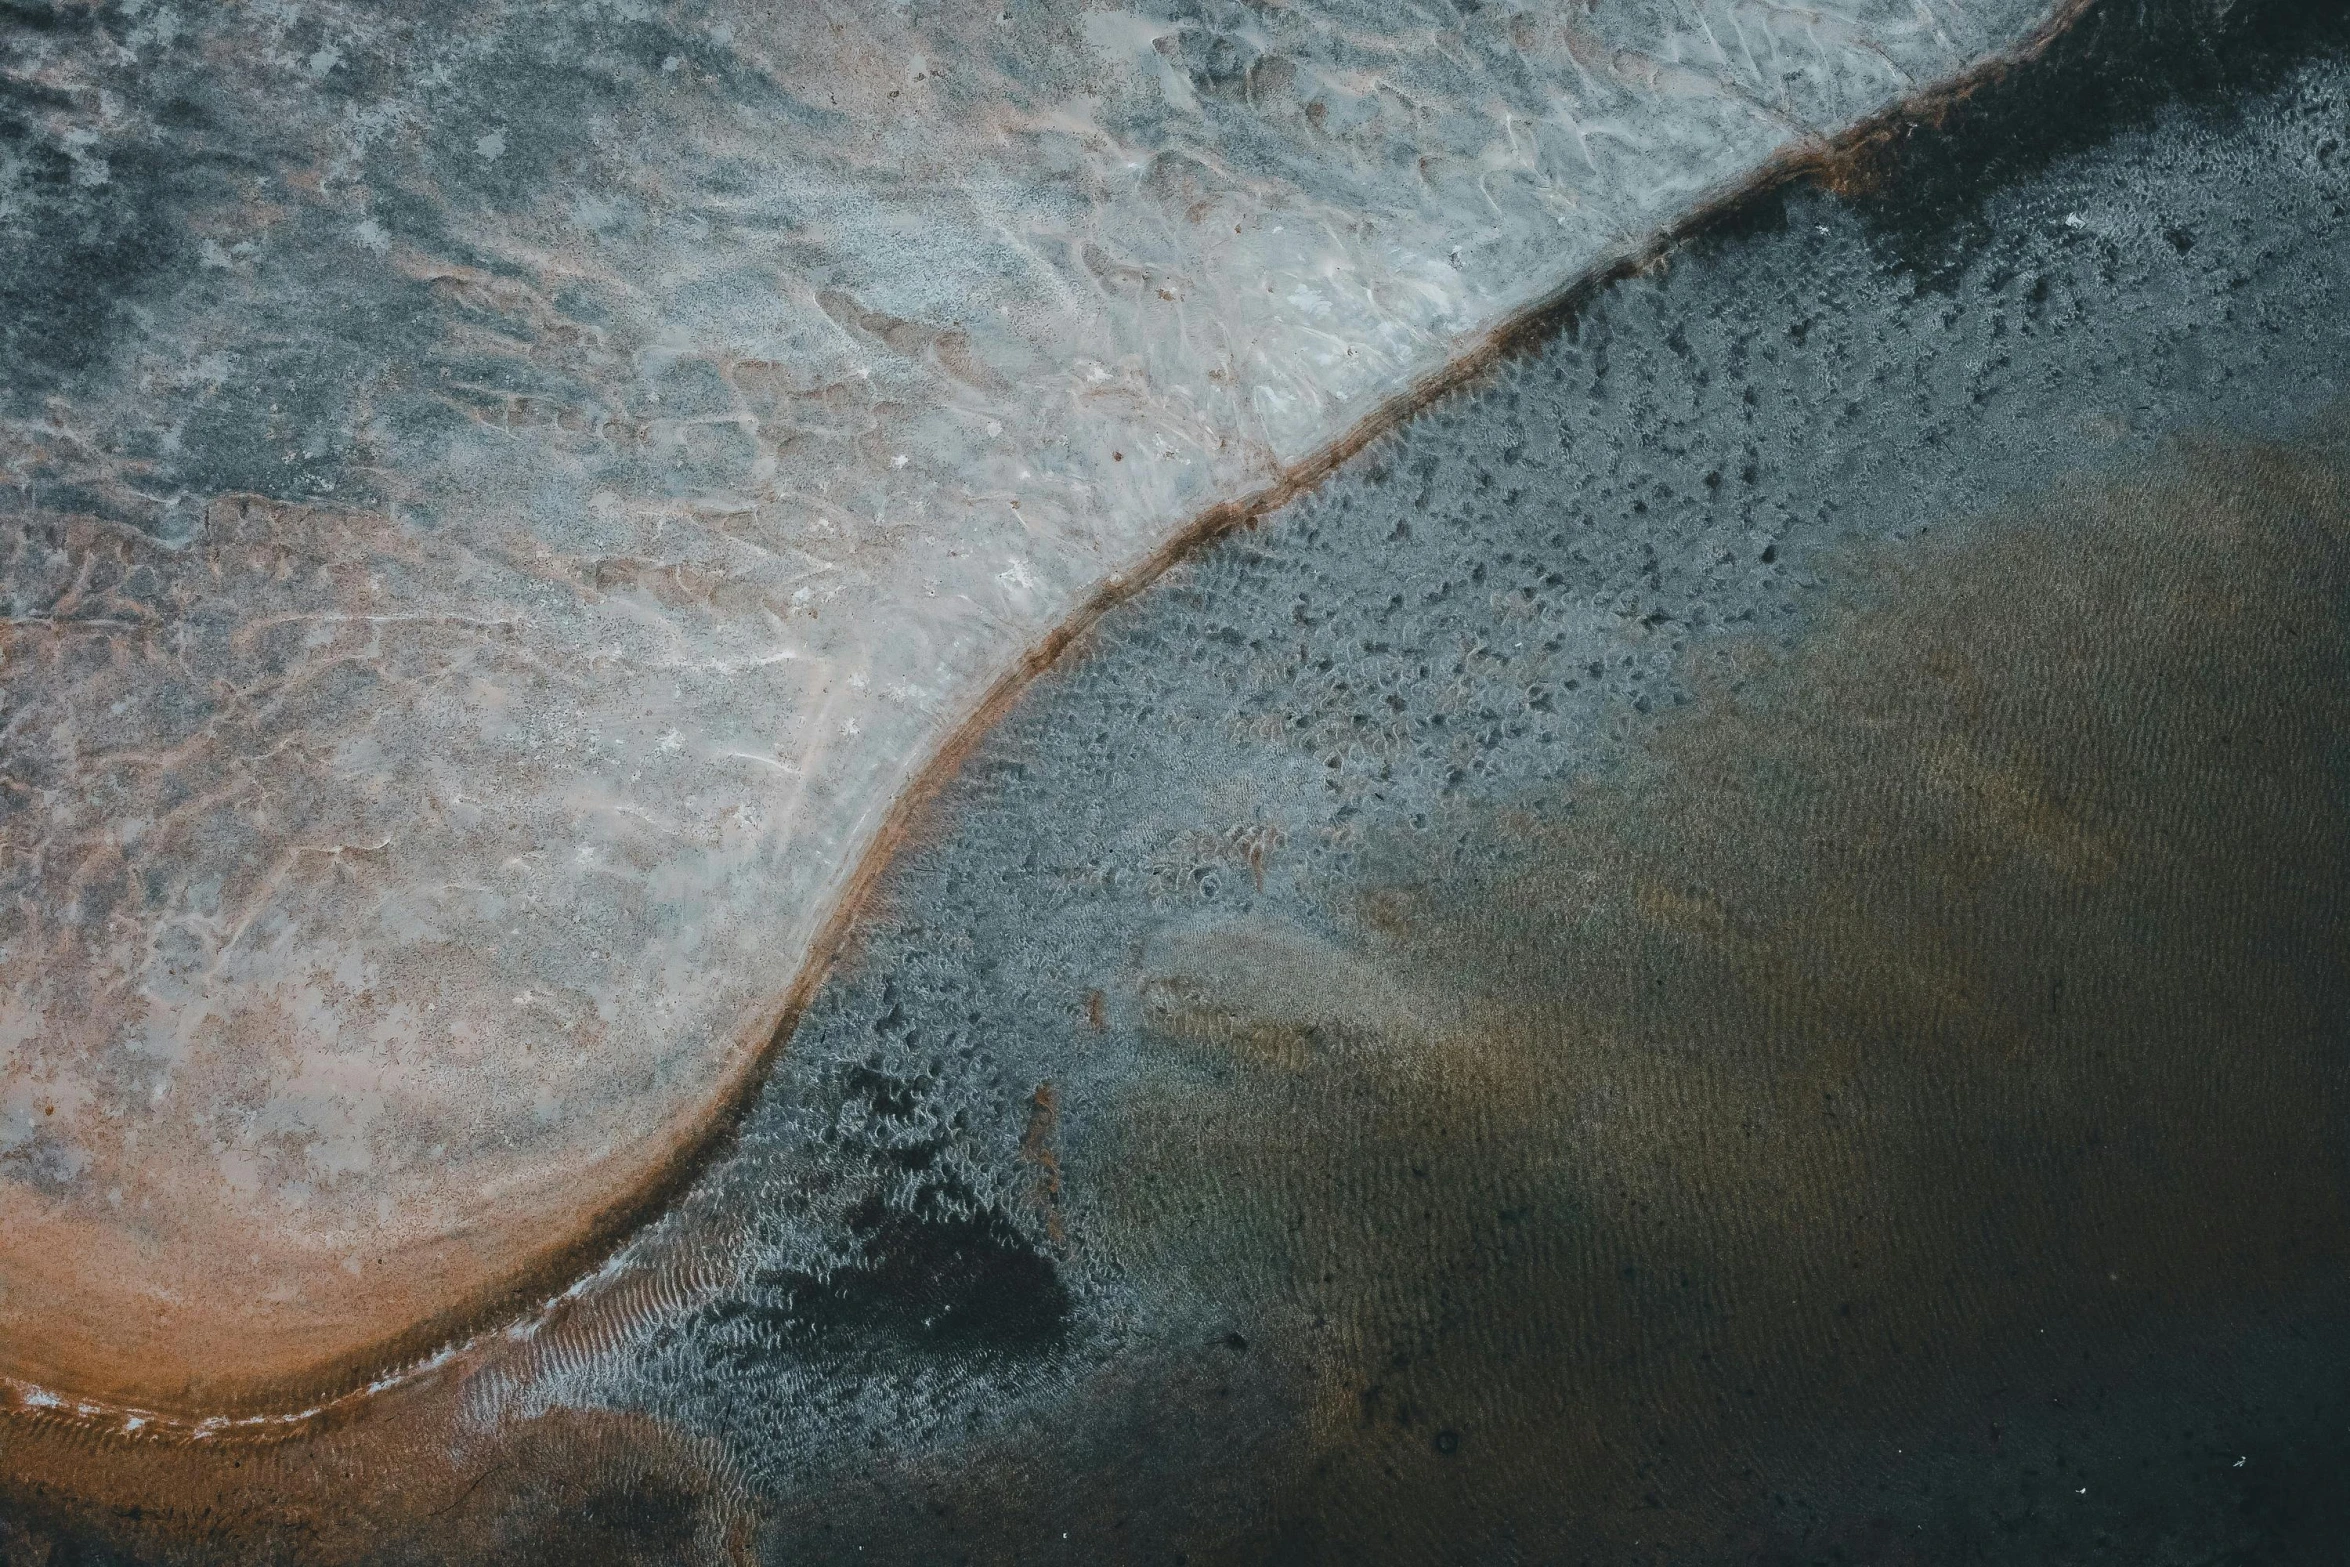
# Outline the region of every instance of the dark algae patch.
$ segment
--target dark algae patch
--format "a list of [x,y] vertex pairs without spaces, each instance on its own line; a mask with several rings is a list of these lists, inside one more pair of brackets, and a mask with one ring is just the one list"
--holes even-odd
[[[1862,139],[1826,169],[1826,183],[1841,192],[1866,226],[1873,249],[1936,291],[1950,292],[1970,264],[2014,246],[2013,224],[2005,232],[1992,210],[2000,193],[2022,188],[2066,160],[2091,153],[2118,136],[2145,132],[2183,109],[2214,130],[2225,130],[2244,102],[2273,92],[2313,55],[2338,50],[2350,39],[2350,14],[2330,0],[2130,0],[2126,4],[2092,3],[2025,68],[1997,74],[1935,110],[1928,135],[1916,123],[1893,121],[1881,135]],[[2193,230],[2172,226],[2164,238],[2183,252],[2194,244]]]
[[1019,1354],[1049,1350],[1064,1334],[1070,1302],[1051,1260],[998,1211],[947,1211],[954,1194],[926,1193],[931,1200],[912,1211],[891,1210],[871,1198],[850,1216],[847,1227],[858,1246],[851,1259],[823,1271],[771,1270],[758,1274],[752,1299],[714,1307],[707,1328],[745,1345],[744,1362],[757,1358],[753,1346],[829,1359],[856,1352]]
[[[967,1122],[941,1064],[876,1052],[829,1073],[820,1101],[829,1125],[823,1173],[815,1178],[835,1215],[817,1248],[784,1254],[750,1272],[742,1287],[699,1311],[663,1337],[663,1347],[692,1355],[697,1373],[774,1388],[814,1383],[848,1387],[913,1362],[957,1367],[1033,1358],[1062,1345],[1073,1306],[1035,1212],[1013,1212],[1006,1193],[977,1190],[967,1167]],[[906,1025],[894,991],[885,987],[871,1032],[894,1033]]]

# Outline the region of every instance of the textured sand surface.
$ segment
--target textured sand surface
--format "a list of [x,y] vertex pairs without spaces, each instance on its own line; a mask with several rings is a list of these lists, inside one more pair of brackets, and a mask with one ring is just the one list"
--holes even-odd
[[488,1305],[642,1190],[729,1097],[768,1040],[808,945],[900,784],[1041,634],[1205,508],[1264,483],[1500,318],[1768,159],[2019,42],[2044,18],[2040,0],[1219,5],[229,4],[13,6],[0,21],[0,466],[0,1373],[96,1396],[199,1409],[304,1394]]

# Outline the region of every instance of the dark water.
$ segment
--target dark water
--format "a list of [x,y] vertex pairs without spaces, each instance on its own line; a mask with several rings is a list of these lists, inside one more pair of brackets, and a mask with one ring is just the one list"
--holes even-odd
[[[2350,1558],[2350,410],[2350,73],[2338,7],[2106,6],[2050,58],[1807,186],[1761,197],[1656,273],[1609,286],[1542,346],[1363,453],[1320,492],[1179,568],[1045,676],[966,768],[800,1030],[737,1148],[639,1257],[648,1275],[715,1270],[726,1281],[628,1319],[561,1387],[591,1412],[521,1426],[537,1475],[461,1496],[473,1550],[504,1560],[1567,1562],[2322,1564]],[[385,1538],[378,1560],[445,1556],[447,1530]],[[611,1468],[630,1431],[696,1456]]]
[[1614,285],[1538,352],[1429,412],[1264,529],[1222,542],[1109,621],[988,742],[801,1033],[732,1175],[759,1249],[847,1258],[857,1329],[799,1261],[652,1338],[627,1399],[728,1441],[768,1498],[774,1558],[1599,1561],[2335,1561],[2350,1536],[2350,1240],[2343,1189],[2350,960],[2350,444],[2345,443],[2344,71],[2296,12],[2239,33],[2115,7],[2066,54],[1970,104],[1938,138],[1845,167],[1846,192],[1771,196],[1657,275]]

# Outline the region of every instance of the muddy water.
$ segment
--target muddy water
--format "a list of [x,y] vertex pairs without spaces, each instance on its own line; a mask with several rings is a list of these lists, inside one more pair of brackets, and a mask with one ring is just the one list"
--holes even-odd
[[[2120,486],[2068,488],[1962,543],[1845,556],[1841,605],[1791,647],[1732,636],[1687,663],[1692,696],[1615,780],[1469,813],[1441,855],[1424,831],[1366,845],[1331,935],[1247,927],[1171,952],[1146,1013],[1157,1049],[1203,1059],[1210,1083],[1132,1096],[1098,1167],[1126,1227],[1216,1276],[1235,1311],[1285,1319],[1301,1391],[1279,1518],[1332,1550],[1644,1540],[1692,1547],[1778,1476],[1858,1445],[1911,1502],[1959,1455],[1990,1461],[2018,1388],[2132,1387],[2144,1357],[2217,1342],[2343,1289],[2350,979],[2350,471],[2332,438],[2299,446],[2202,443]],[[2115,1483],[2111,1432],[2072,1471],[2093,1496]]]

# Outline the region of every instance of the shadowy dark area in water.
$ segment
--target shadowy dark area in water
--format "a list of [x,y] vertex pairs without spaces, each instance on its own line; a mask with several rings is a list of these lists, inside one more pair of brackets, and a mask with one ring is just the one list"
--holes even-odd
[[[2251,4],[2220,0],[2125,0],[2094,5],[2027,68],[1996,77],[1947,108],[1930,135],[1901,130],[1863,145],[1835,174],[1881,254],[1914,272],[1925,286],[1946,292],[1956,287],[1969,265],[2015,245],[1987,211],[1991,198],[2042,175],[2060,160],[2092,151],[2120,133],[2144,130],[2184,108],[2223,133],[2242,102],[2273,92],[2311,55],[2339,49],[2350,35],[2350,17],[2328,0],[2276,0]],[[2350,126],[2336,126],[2316,146],[2321,160],[2340,158]],[[1784,211],[1768,200],[1755,203],[1745,222],[1766,224]],[[2191,229],[2173,227],[2164,239],[2184,252],[2198,240]]]
[[[911,1194],[894,1205],[878,1193],[866,1196],[844,1219],[857,1249],[820,1270],[779,1267],[759,1271],[749,1297],[724,1300],[696,1319],[692,1329],[730,1346],[744,1362],[784,1351],[829,1359],[862,1352],[1034,1353],[1054,1346],[1063,1336],[1071,1302],[1048,1256],[1003,1213],[951,1178],[914,1183]],[[858,1066],[848,1074],[874,1114],[901,1119],[913,1112],[919,1086]],[[926,1174],[943,1143],[933,1139],[897,1149],[896,1160],[910,1175]]]
[[[1652,275],[1612,284],[1553,341],[1416,419],[1261,530],[1224,539],[1105,621],[986,741],[798,1033],[734,1151],[639,1258],[646,1276],[723,1282],[619,1323],[563,1373],[567,1413],[452,1515],[493,1556],[633,1560],[898,1561],[2331,1564],[2350,1525],[2350,419],[2350,83],[2339,7],[2107,4],[2046,59],[1729,222]],[[28,1550],[67,1542],[29,1497]],[[380,1559],[433,1560],[424,1531]]]

